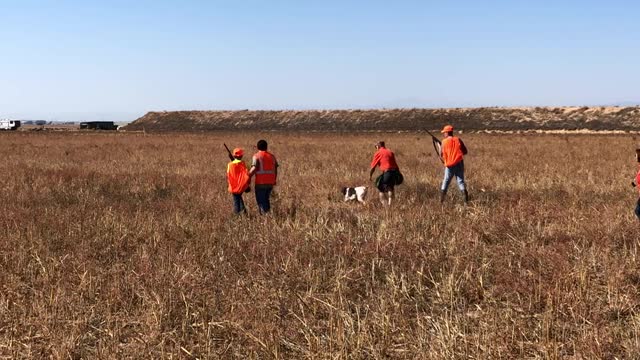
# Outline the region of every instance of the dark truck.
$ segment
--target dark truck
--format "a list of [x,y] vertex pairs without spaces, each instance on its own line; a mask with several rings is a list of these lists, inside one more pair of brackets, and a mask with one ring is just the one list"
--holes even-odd
[[118,126],[113,123],[115,122],[111,121],[89,121],[87,122],[81,122],[79,126],[80,126],[80,129],[106,130],[117,130]]

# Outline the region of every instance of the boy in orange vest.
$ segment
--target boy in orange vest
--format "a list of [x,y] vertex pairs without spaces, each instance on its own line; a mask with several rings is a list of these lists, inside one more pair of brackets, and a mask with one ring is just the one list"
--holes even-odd
[[248,190],[250,185],[250,180],[249,173],[245,164],[242,160],[244,153],[243,149],[239,148],[235,148],[232,153],[234,160],[228,163],[227,168],[228,191],[233,195],[233,209],[234,213],[238,214],[242,212],[246,214],[246,210],[242,196],[242,194]]
[[453,127],[450,125],[446,125],[441,132],[444,137],[441,144],[441,155],[445,168],[444,178],[441,186],[440,203],[444,202],[449,184],[455,175],[459,189],[462,192],[464,204],[468,204],[468,192],[464,180],[464,166],[463,155],[467,155],[467,150],[462,140],[457,137],[453,136]]
[[252,157],[252,165],[249,173],[249,177],[255,177],[254,186],[256,200],[260,213],[263,214],[270,212],[270,198],[273,188],[276,184],[278,163],[274,155],[267,151],[268,147],[267,141],[263,140],[259,140],[257,143],[258,152]]
[[[636,149],[636,159],[639,164],[639,169],[638,173],[637,173],[634,181],[632,181],[632,186],[637,187],[640,182],[640,149]],[[638,219],[640,219],[640,197],[636,203],[636,207],[634,212]],[[640,191],[640,186],[639,189]]]

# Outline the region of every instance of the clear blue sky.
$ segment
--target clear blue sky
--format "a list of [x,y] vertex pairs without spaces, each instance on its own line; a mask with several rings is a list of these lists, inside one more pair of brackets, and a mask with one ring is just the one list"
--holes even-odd
[[264,1],[170,1],[156,0],[106,1],[0,0],[0,117],[31,118],[54,120],[132,120],[150,110],[231,109],[280,109],[414,107],[588,105],[640,101],[640,1],[470,1]]

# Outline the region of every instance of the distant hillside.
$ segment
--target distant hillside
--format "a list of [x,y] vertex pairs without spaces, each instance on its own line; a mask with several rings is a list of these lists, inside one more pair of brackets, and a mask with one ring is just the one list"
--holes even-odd
[[247,130],[296,131],[410,131],[426,129],[437,129],[446,124],[453,124],[456,128],[469,131],[480,130],[574,130],[582,129],[595,130],[640,130],[640,106],[621,107],[497,108],[417,109],[363,110],[267,111],[196,111],[150,112],[126,126],[124,130],[143,130],[153,132],[179,131],[183,132],[200,131]]

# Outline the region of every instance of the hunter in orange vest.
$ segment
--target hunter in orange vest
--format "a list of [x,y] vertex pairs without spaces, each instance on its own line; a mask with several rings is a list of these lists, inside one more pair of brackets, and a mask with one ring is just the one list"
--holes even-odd
[[444,177],[441,188],[440,203],[444,202],[449,184],[455,175],[458,186],[463,196],[463,200],[466,205],[468,202],[468,191],[467,191],[464,179],[464,165],[463,156],[467,154],[467,150],[462,140],[457,137],[453,136],[453,127],[450,125],[446,125],[441,132],[444,137],[441,144],[441,155],[445,168]]
[[268,145],[265,140],[259,140],[257,144],[258,152],[253,156],[251,169],[249,173],[250,178],[255,176],[254,185],[256,200],[260,213],[264,214],[270,211],[270,196],[273,188],[276,184],[278,163],[274,155],[267,151]]
[[234,160],[228,163],[227,168],[227,172],[228,190],[233,196],[234,203],[233,208],[234,213],[238,214],[242,212],[246,213],[246,210],[242,196],[244,192],[248,192],[250,184],[250,177],[246,166],[242,159],[244,152],[241,148],[235,148],[232,153]]

